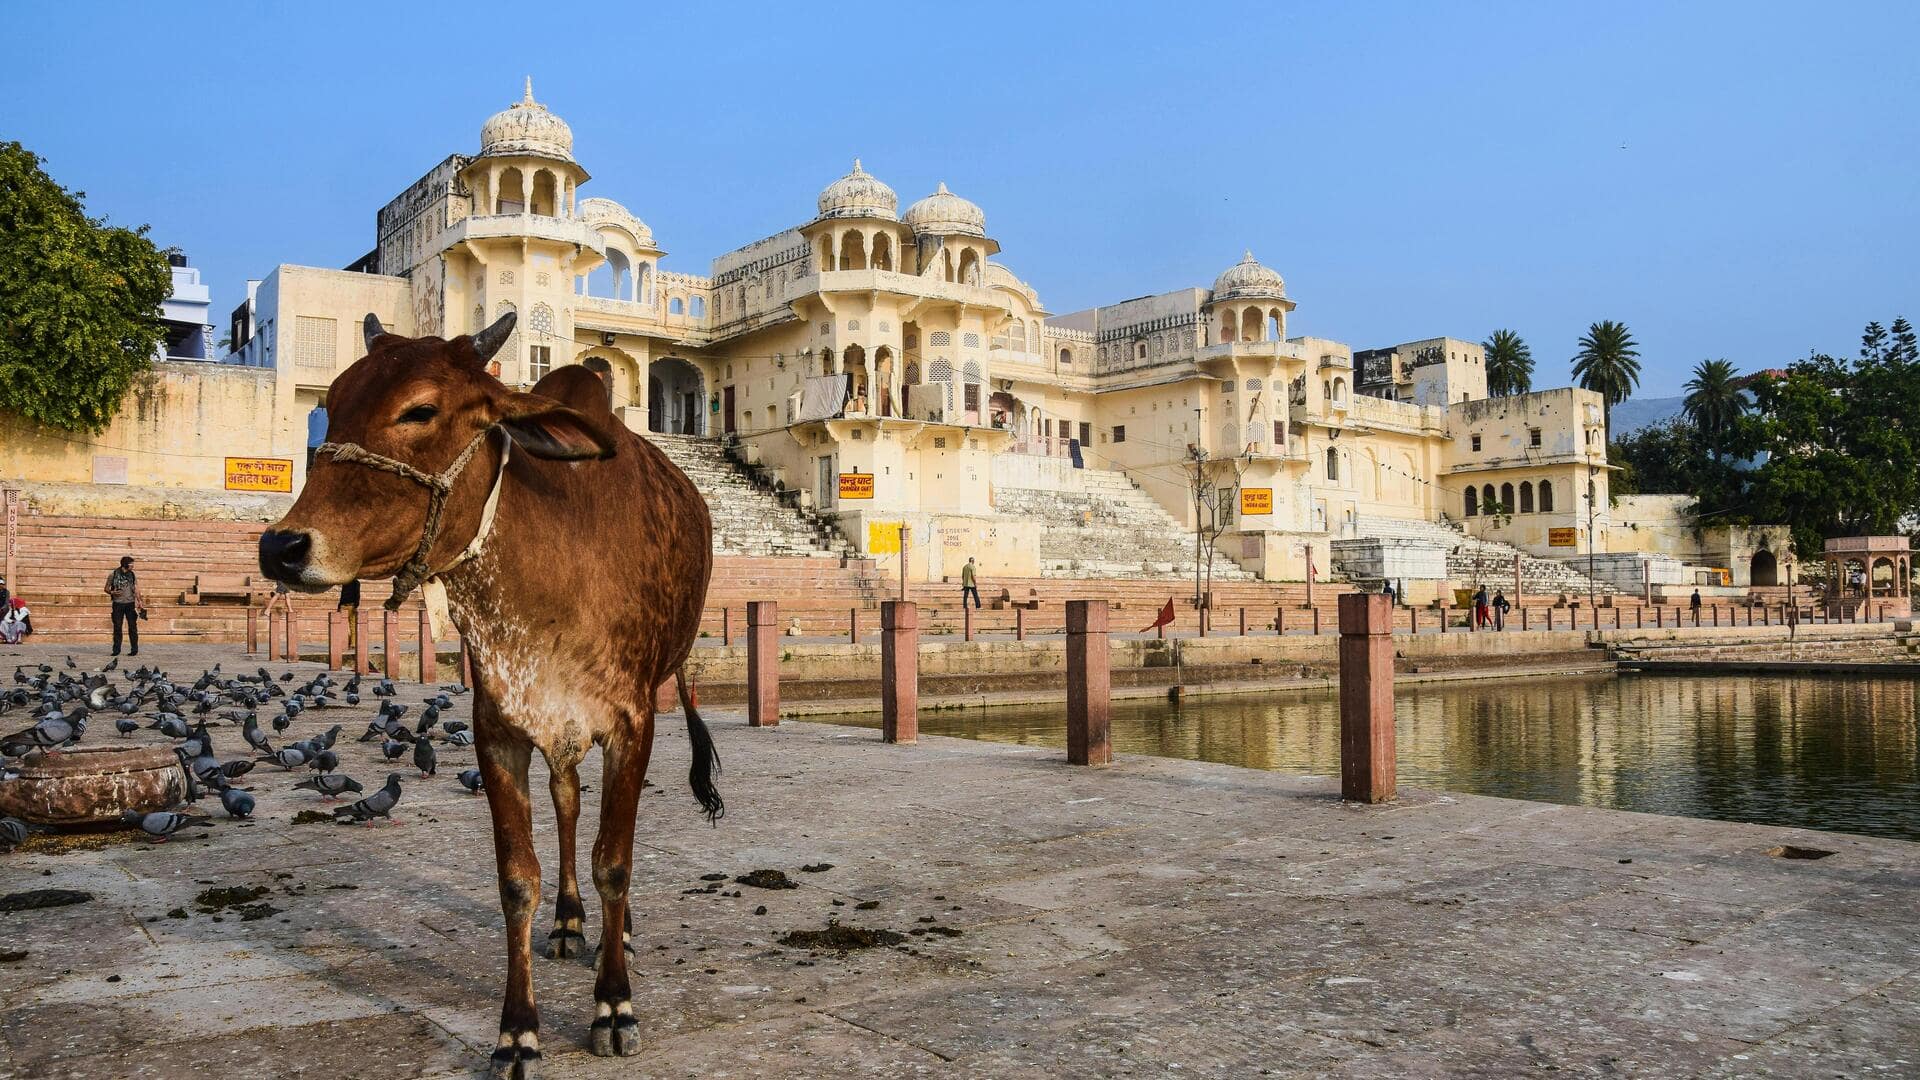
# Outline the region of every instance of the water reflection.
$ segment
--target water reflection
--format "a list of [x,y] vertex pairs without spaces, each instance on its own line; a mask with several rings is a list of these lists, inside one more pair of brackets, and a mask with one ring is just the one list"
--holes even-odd
[[[1920,841],[1920,739],[1916,739],[1916,681],[1841,677],[1763,678],[1626,675],[1409,686],[1398,695],[1399,775],[1407,783],[1505,797],[1709,818],[1848,831]],[[1116,703],[1112,730],[1116,752],[1196,759],[1274,770],[1335,775],[1338,770],[1338,704],[1332,693],[1200,700],[1175,709],[1160,701]],[[923,733],[1064,747],[1063,706],[923,713]],[[877,717],[843,717],[841,722],[877,727]]]

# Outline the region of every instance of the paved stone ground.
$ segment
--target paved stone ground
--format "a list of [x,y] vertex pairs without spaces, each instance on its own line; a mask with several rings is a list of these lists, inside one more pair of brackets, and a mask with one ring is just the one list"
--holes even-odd
[[[1338,804],[1331,780],[1134,757],[1101,771],[1072,770],[1052,751],[943,739],[891,748],[864,730],[800,723],[757,732],[715,713],[728,815],[708,828],[683,786],[688,744],[674,716],[665,717],[636,857],[635,1007],[652,1034],[640,1058],[606,1061],[584,1053],[592,974],[578,960],[536,961],[548,1076],[1356,1076],[1510,1075],[1803,1076],[1914,1075],[1920,1064],[1920,844],[1413,791],[1383,809]],[[436,780],[410,779],[393,826],[291,825],[294,813],[326,805],[268,766],[254,772],[258,821],[222,822],[195,839],[0,856],[0,894],[54,886],[92,891],[91,903],[0,915],[0,1077],[312,1076],[381,1078],[467,1075],[491,1048],[504,965],[484,803],[452,781],[472,751],[446,751]],[[779,945],[778,937],[835,921],[908,934],[901,946],[835,954]],[[344,770],[373,786],[389,771],[369,745],[352,743],[370,708],[305,713],[291,735],[343,722]],[[202,913],[194,896],[219,886],[267,887],[268,916]],[[783,869],[799,888],[772,892],[727,882],[709,894],[702,874]],[[143,658],[195,673],[212,650],[161,646]],[[1819,861],[1768,856],[1783,843],[1834,851]],[[242,745],[236,728],[218,728],[225,757]],[[542,844],[549,906],[553,875],[551,839]]]

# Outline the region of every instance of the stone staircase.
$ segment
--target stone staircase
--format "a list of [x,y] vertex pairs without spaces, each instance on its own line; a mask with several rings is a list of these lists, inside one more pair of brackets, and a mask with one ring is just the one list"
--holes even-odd
[[[1039,555],[1045,577],[1092,578],[1192,577],[1194,566],[1194,534],[1160,507],[1158,503],[1121,472],[1088,468],[1075,473],[1084,490],[1075,491],[1001,486],[995,490],[995,510],[1000,514],[1040,520],[1044,526]],[[1211,557],[1214,581],[1252,581],[1253,575],[1216,550]]]
[[722,442],[705,438],[649,432],[644,436],[663,451],[693,482],[707,502],[714,529],[712,548],[715,554],[766,557],[788,556],[838,558],[854,554],[851,545],[831,527],[782,503],[769,488],[759,483],[731,457]]
[[1612,596],[1617,590],[1604,580],[1597,583],[1565,562],[1535,557],[1507,544],[1471,537],[1453,525],[1408,519],[1363,516],[1356,519],[1356,534],[1361,537],[1414,540],[1432,544],[1445,549],[1448,575],[1455,584],[1463,587],[1484,582],[1491,586],[1511,586],[1515,556],[1519,556],[1522,585],[1530,596],[1563,592],[1584,595],[1590,591]]

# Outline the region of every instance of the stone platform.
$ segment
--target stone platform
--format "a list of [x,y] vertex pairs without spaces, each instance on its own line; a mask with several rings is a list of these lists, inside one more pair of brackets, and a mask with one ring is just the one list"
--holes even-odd
[[[664,717],[635,857],[635,1005],[649,1039],[639,1058],[601,1061],[584,1053],[592,973],[578,960],[536,961],[548,1077],[977,1076],[1404,1076],[1477,1075],[1822,1076],[1913,1075],[1920,1061],[1920,844],[1415,791],[1382,808],[1340,805],[1334,781],[1166,759],[1124,758],[1105,770],[1071,770],[1057,751],[943,739],[887,747],[871,731],[799,722],[761,731],[714,710],[728,815],[709,828],[684,787],[688,745],[676,713]],[[0,914],[0,1077],[296,1076],[389,1078],[468,1075],[492,1047],[504,963],[486,807],[452,780],[474,754],[444,747],[437,779],[410,777],[393,826],[293,825],[294,814],[328,805],[268,765],[248,776],[261,802],[254,824],[225,821],[188,839],[0,855],[0,895],[53,887],[90,891],[85,904]],[[341,722],[343,770],[373,788],[389,770],[369,744],[353,743],[371,708],[305,712],[291,737]],[[781,945],[778,938],[829,923],[901,933],[901,945],[839,952]],[[547,889],[536,937],[544,935],[552,901],[551,810],[536,776],[536,822]],[[141,656],[191,677],[217,652],[162,645]],[[730,879],[758,868],[783,870],[799,887],[766,891]],[[196,903],[205,889],[266,888],[239,908]],[[61,661],[66,649],[0,650],[0,671],[22,659]],[[597,754],[589,762],[583,835],[597,813]],[[237,728],[217,727],[222,757],[244,748]],[[1769,854],[1786,846],[1833,853],[1814,860]]]

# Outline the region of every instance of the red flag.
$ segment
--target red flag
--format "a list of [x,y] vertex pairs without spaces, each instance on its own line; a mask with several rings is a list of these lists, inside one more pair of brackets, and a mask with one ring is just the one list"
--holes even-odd
[[1159,613],[1155,621],[1140,632],[1144,633],[1173,623],[1175,616],[1175,608],[1173,598],[1169,599]]

